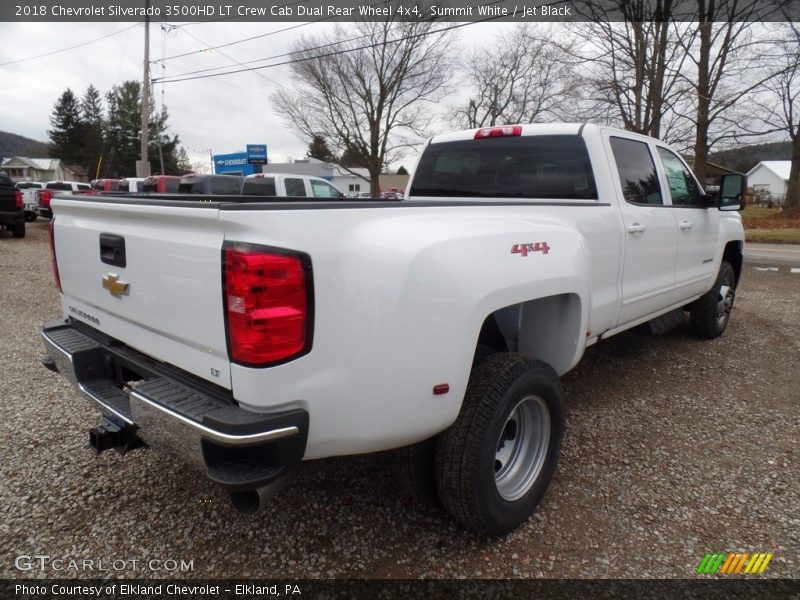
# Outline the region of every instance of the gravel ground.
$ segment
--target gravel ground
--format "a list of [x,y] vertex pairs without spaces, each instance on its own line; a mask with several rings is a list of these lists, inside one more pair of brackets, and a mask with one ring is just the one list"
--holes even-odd
[[[41,322],[60,315],[49,263],[45,223],[36,221],[23,241],[0,235],[0,296],[5,317],[0,322],[0,359],[4,367],[0,395],[0,577],[92,576],[92,571],[16,570],[15,556],[40,554],[65,559],[116,561],[118,576],[245,577],[690,577],[706,551],[756,551],[776,554],[764,576],[799,577],[800,481],[798,477],[800,369],[799,273],[747,269],[731,324],[722,339],[698,340],[679,330],[655,338],[637,331],[622,334],[589,350],[578,368],[565,377],[567,430],[558,471],[536,515],[519,530],[500,540],[483,539],[458,529],[443,512],[414,506],[402,497],[391,475],[392,453],[306,463],[296,481],[256,517],[234,512],[225,494],[172,458],[144,448],[122,457],[112,451],[96,457],[87,447],[87,430],[99,422],[94,410],[60,377],[39,366]],[[150,559],[194,561],[192,571],[150,570]]]

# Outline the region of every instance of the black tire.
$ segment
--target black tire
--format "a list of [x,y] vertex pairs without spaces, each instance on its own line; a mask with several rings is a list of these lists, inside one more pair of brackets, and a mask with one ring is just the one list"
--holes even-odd
[[24,221],[20,221],[15,224],[13,228],[13,238],[24,238],[26,233],[26,226]]
[[28,222],[33,222],[35,221],[37,217],[35,213],[26,212],[25,215],[25,221]]
[[[546,363],[518,353],[498,353],[487,358],[473,370],[459,416],[453,425],[441,434],[437,442],[435,472],[439,498],[450,514],[464,526],[484,535],[502,535],[515,529],[532,515],[551,479],[558,459],[563,431],[562,399],[563,391],[557,373]],[[510,417],[518,414],[517,407],[527,407],[531,402],[541,414],[540,426],[543,436],[509,433]],[[515,447],[524,439],[530,439],[539,448],[533,461],[511,460],[497,472],[500,456],[507,443]],[[523,469],[525,485],[518,486],[516,497],[500,492],[503,469],[514,463]],[[537,431],[535,427],[514,424],[514,432]]]
[[403,493],[412,499],[415,504],[441,509],[442,505],[439,499],[434,476],[435,456],[437,436],[397,450],[396,460],[400,485]]
[[719,337],[724,332],[729,321],[735,297],[736,280],[734,270],[730,263],[723,261],[712,289],[690,305],[691,329],[694,334],[709,339]]

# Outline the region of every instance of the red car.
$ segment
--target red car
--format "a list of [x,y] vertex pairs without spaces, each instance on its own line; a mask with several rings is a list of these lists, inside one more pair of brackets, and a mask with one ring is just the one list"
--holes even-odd
[[179,185],[181,178],[180,176],[170,176],[160,175],[147,177],[144,181],[142,187],[142,192],[171,193],[169,194],[179,193]]

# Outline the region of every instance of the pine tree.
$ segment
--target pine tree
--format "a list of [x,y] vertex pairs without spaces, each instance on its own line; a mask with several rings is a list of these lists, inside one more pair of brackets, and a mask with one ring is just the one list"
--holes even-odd
[[79,164],[82,156],[82,132],[83,122],[79,102],[69,87],[59,98],[55,104],[50,119],[50,123],[53,128],[47,132],[51,142],[50,157],[59,158],[67,164]]
[[87,170],[92,179],[95,175],[103,150],[103,110],[100,92],[91,83],[86,90],[81,102],[81,113],[83,122],[82,139],[83,154],[81,163]]
[[400,166],[396,173],[398,175],[409,175],[408,171],[406,170],[404,166]]
[[309,145],[307,153],[306,152],[307,157],[318,159],[324,162],[333,163],[337,163],[337,158],[328,145],[326,140],[323,136],[315,135]]

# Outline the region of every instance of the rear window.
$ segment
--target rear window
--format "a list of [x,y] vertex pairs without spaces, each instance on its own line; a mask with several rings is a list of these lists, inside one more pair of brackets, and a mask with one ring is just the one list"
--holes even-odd
[[42,185],[38,183],[25,182],[21,182],[16,184],[16,187],[21,190],[26,189],[36,188],[38,189],[43,187]]
[[258,177],[256,178],[247,178],[243,184],[242,193],[244,195],[250,195],[269,196],[273,197],[277,195],[274,177]]
[[46,189],[52,190],[67,191],[72,191],[72,186],[67,183],[49,183],[46,185]]
[[423,153],[415,174],[409,196],[581,199],[597,199],[597,192],[585,141],[579,135],[542,135],[487,138],[429,144]]
[[233,195],[237,195],[241,193],[241,189],[242,183],[240,178],[227,176],[227,177],[212,178],[211,183],[211,194]]
[[77,184],[77,189],[80,190],[90,190],[91,188],[92,187],[88,184]]

